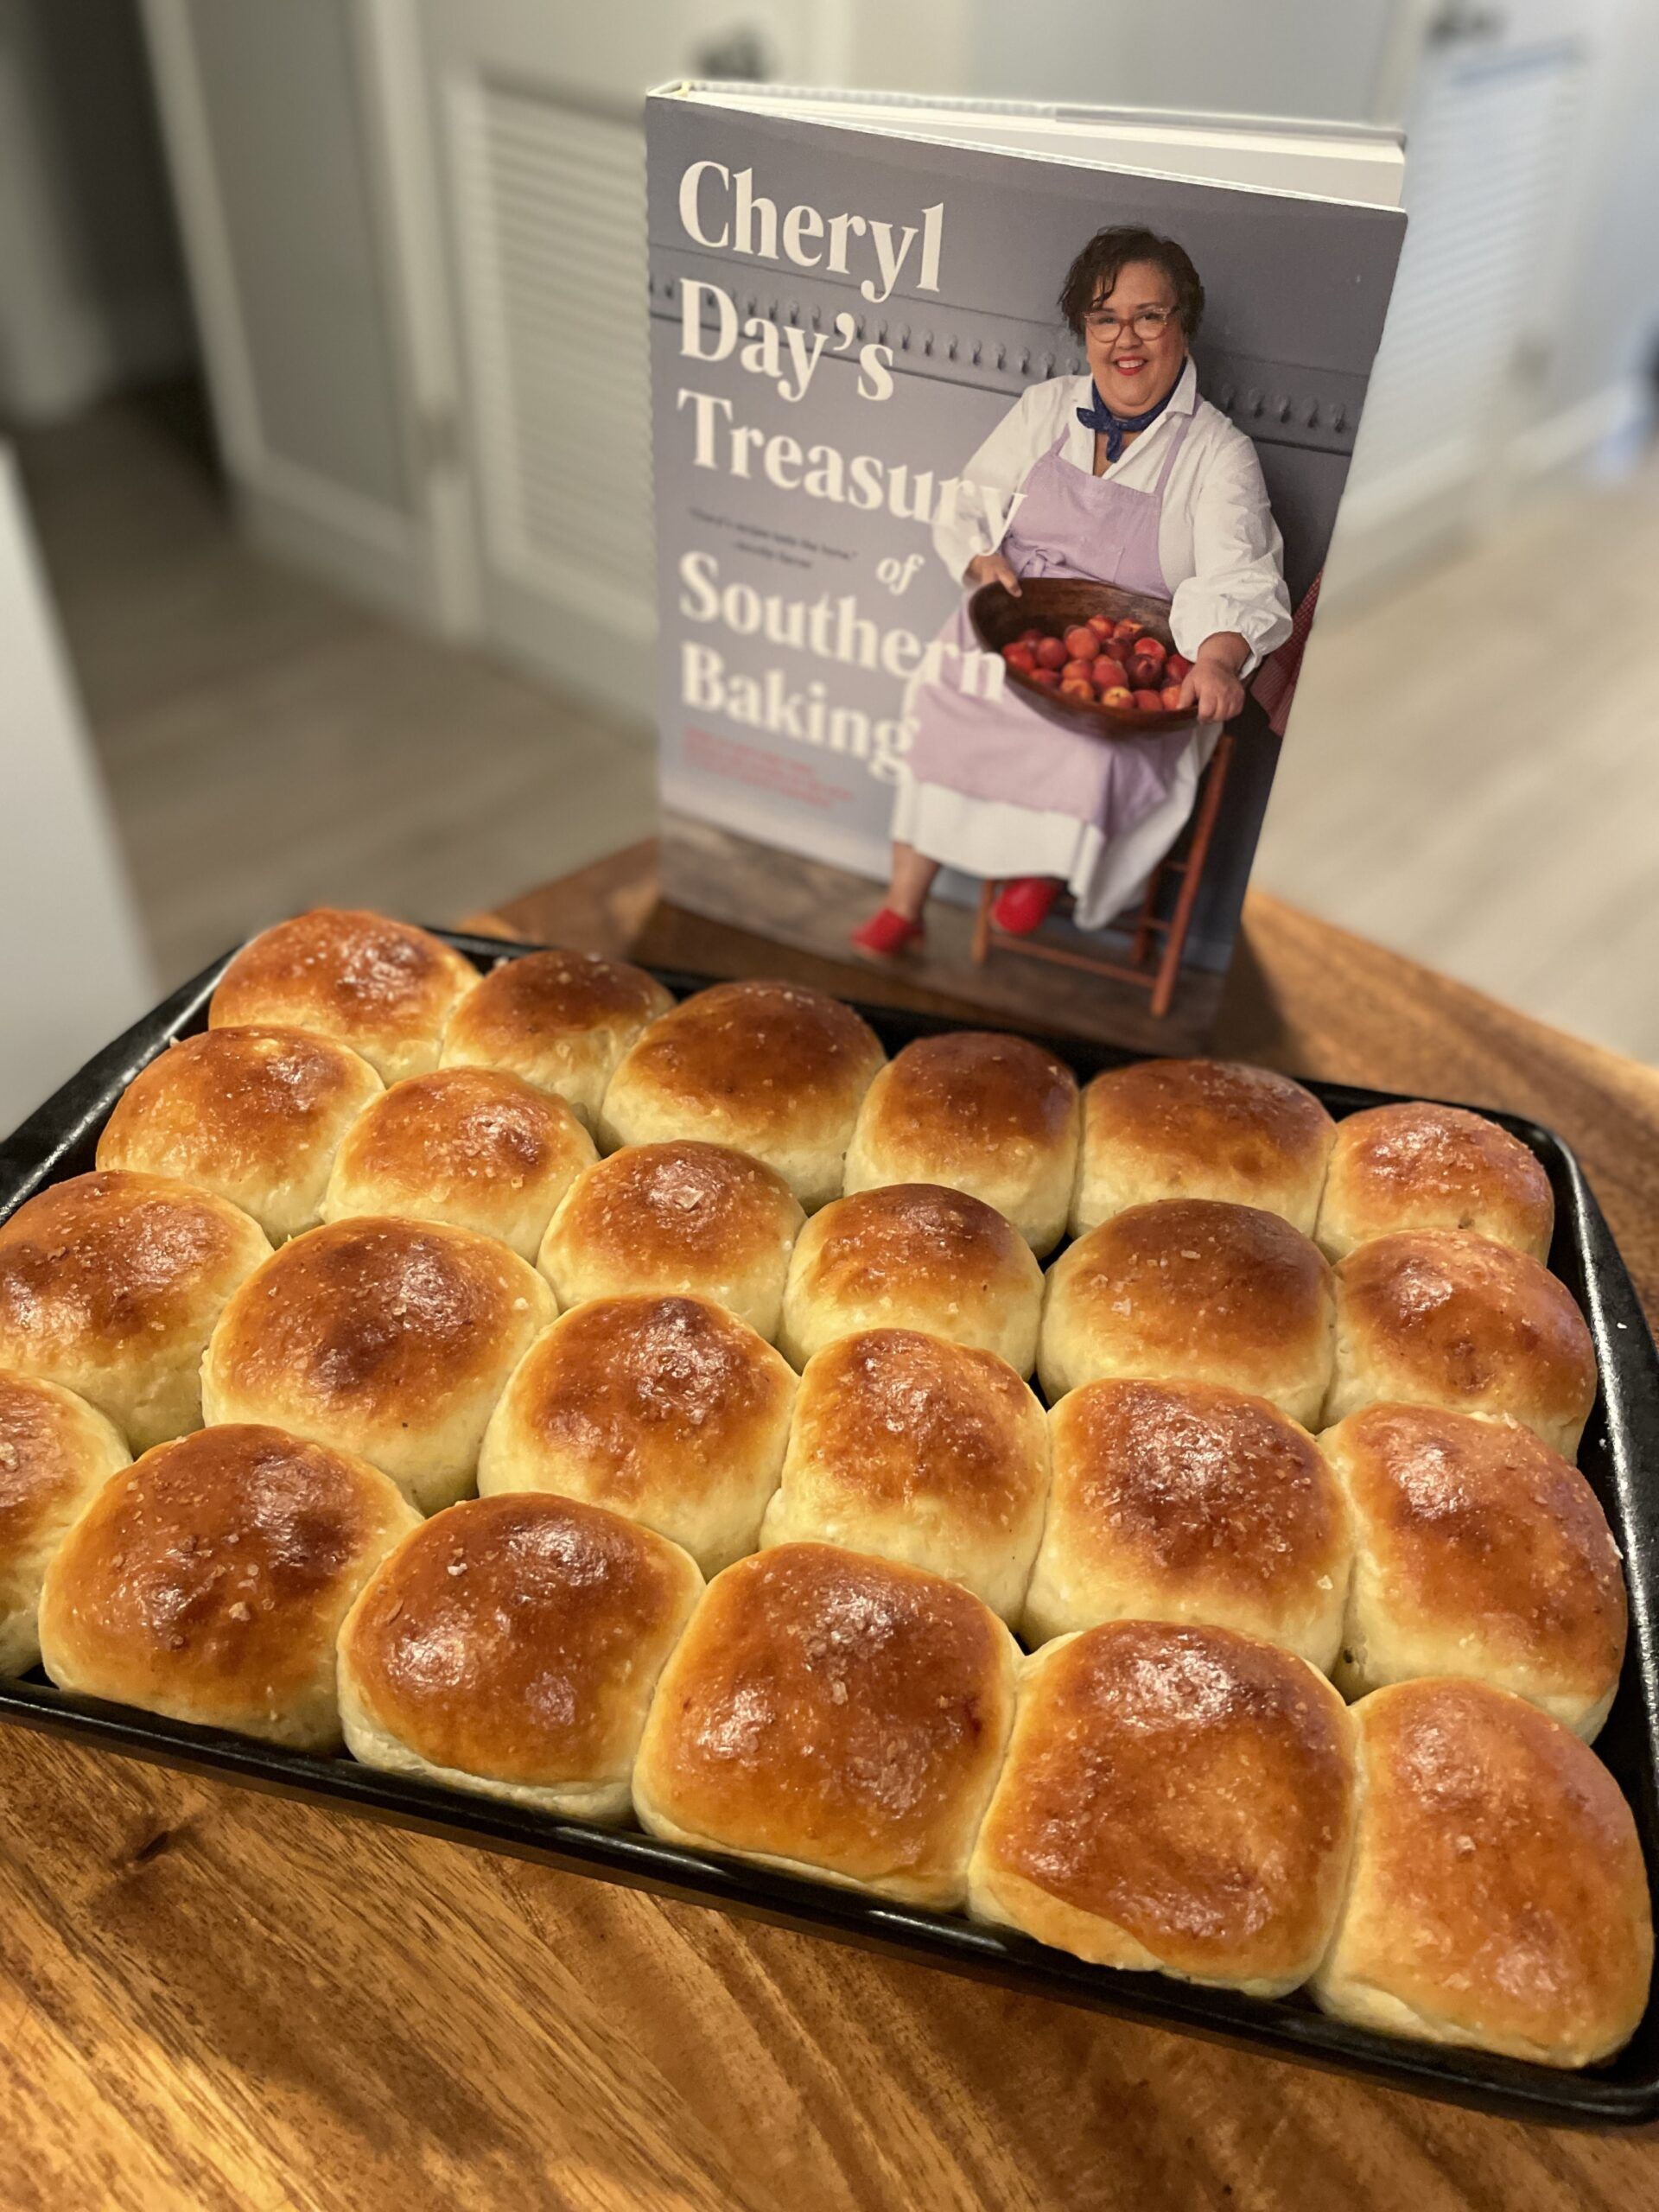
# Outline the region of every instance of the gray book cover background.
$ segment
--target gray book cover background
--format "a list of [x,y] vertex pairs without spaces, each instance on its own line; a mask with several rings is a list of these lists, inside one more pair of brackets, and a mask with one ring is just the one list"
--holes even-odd
[[[1083,243],[1106,224],[1142,224],[1181,241],[1202,274],[1208,302],[1194,354],[1201,392],[1254,439],[1281,533],[1293,607],[1324,564],[1405,228],[1400,213],[925,142],[654,95],[647,106],[650,289],[665,888],[677,901],[815,950],[844,952],[847,919],[874,909],[887,876],[894,779],[902,773],[902,679],[696,619],[682,564],[693,554],[703,577],[790,601],[854,598],[861,617],[931,639],[961,595],[922,523],[768,482],[753,448],[747,477],[728,467],[734,426],[877,458],[886,468],[952,479],[1027,385],[1087,368],[1055,305],[1065,270]],[[845,275],[699,245],[682,219],[682,180],[700,162],[752,180],[783,217],[794,207],[923,227],[923,209],[940,205],[937,291],[918,289],[919,238],[888,298],[873,302],[860,289],[877,269],[869,237],[849,238]],[[1201,1040],[1228,960],[1280,747],[1259,709],[1246,708],[1185,957],[1198,981],[1159,1042],[1180,1050]],[[688,357],[687,324],[698,302],[696,350],[714,349],[717,287],[741,326],[762,317],[778,330],[781,373],[790,378],[788,334],[827,340],[800,399],[741,365],[741,341],[721,361]],[[688,647],[719,654],[721,671],[819,707],[815,742],[798,711],[768,730],[686,701]],[[925,982],[955,994],[1027,1011],[1037,963],[1019,960],[1014,977],[968,965],[963,928],[931,932]],[[1065,1025],[1138,1044],[1149,1040],[1135,998],[1072,976]],[[891,353],[891,396],[860,397],[860,349],[869,343]],[[732,212],[734,188],[704,173],[702,227],[713,236]],[[716,432],[719,467],[696,466],[698,414]],[[978,887],[946,877],[939,887],[960,906]]]

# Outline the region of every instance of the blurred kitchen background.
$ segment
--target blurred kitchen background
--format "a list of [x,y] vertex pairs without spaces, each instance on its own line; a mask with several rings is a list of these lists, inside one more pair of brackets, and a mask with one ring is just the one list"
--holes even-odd
[[0,1124],[8,1123],[143,1006],[255,925],[321,899],[450,920],[648,834],[654,814],[640,93],[679,73],[1399,123],[1408,131],[1409,241],[1258,868],[1258,883],[1592,1039],[1659,1062],[1659,467],[1651,443],[1659,340],[1659,6],[1652,0],[0,0],[0,918],[6,929]]

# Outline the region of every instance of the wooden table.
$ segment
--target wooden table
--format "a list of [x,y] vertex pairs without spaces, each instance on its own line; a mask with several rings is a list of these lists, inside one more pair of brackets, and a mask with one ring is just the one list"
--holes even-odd
[[[1659,2144],[1527,2129],[868,1957],[823,1943],[7,1732],[0,1738],[0,2199],[6,2208],[869,2208],[1204,2212],[1313,2208],[1649,2212],[1659,2200]],[[1650,1306],[1659,1306],[1659,1075],[1528,1020],[1402,959],[1258,897],[1222,1021],[1224,1048],[1320,1076],[1507,1106],[1551,1122],[1579,1147]],[[491,927],[726,972],[782,971],[871,997],[878,981],[654,906],[650,848],[641,846],[501,908]]]

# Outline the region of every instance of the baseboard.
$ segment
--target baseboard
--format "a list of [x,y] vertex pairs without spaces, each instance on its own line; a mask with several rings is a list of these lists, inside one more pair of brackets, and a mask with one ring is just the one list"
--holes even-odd
[[370,520],[341,503],[318,499],[308,487],[298,492],[236,479],[232,492],[241,527],[250,541],[282,561],[310,572],[353,597],[423,629],[435,632],[442,628],[442,594],[429,557],[412,524],[404,530],[377,514]]

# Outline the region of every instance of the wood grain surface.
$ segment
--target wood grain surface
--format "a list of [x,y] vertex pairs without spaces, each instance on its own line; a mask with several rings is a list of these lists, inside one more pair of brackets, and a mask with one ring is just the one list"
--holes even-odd
[[[963,2208],[1253,2209],[1644,2212],[1659,2200],[1659,2145],[1522,2128],[765,1929],[7,1730],[0,1733],[0,2197],[4,2208]],[[1659,1079],[1285,908],[1258,899],[1225,1019],[1225,1045],[1324,1076],[1466,1096],[1547,1117],[1579,1146],[1650,1300],[1659,1282]],[[713,969],[771,968],[873,995],[871,982],[655,908],[646,847],[501,909],[493,926]]]

